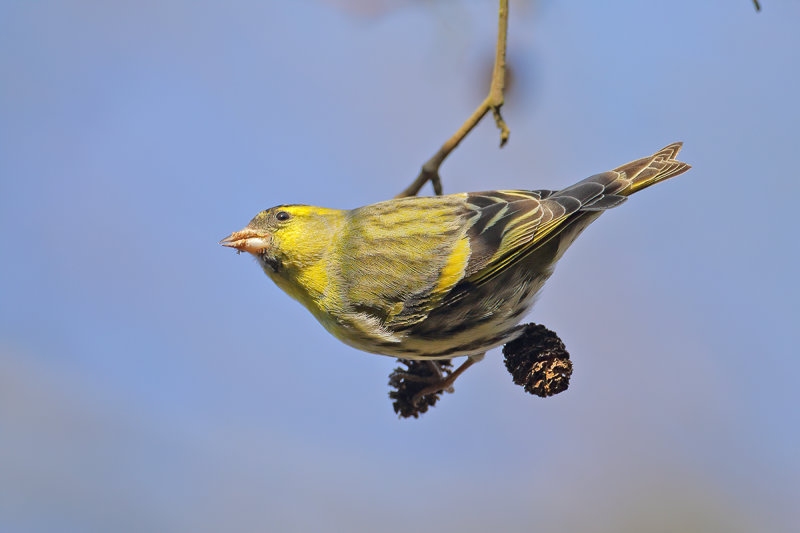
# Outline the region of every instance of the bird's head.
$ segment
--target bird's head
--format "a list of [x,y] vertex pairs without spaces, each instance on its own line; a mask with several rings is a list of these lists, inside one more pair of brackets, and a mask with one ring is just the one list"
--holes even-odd
[[232,234],[220,242],[221,245],[254,255],[268,274],[283,274],[285,270],[299,272],[318,262],[328,249],[344,218],[343,211],[303,205],[281,205],[258,213],[245,228]]

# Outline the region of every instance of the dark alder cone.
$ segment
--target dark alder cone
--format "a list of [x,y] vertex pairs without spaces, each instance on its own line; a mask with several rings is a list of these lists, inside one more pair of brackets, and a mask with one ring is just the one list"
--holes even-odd
[[445,377],[452,372],[452,360],[434,360],[430,361],[398,359],[398,362],[407,367],[398,367],[389,375],[389,384],[394,390],[389,391],[389,396],[393,403],[393,409],[400,418],[417,418],[435,404],[440,397],[442,392],[425,395],[420,398],[414,403],[414,396],[433,382],[439,380],[439,374],[431,367],[431,363],[438,366],[442,376]]
[[542,397],[548,397],[562,392],[568,388],[570,377],[572,373],[572,364],[563,342],[554,332],[541,325],[532,323],[525,326],[525,330],[521,336],[505,345],[503,351],[506,366],[512,376],[514,383],[523,387],[526,392]]

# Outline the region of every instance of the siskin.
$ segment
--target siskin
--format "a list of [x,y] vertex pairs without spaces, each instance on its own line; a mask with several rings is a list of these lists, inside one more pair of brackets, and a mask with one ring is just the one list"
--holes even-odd
[[462,367],[428,387],[425,394],[448,388],[459,374],[490,349],[509,342],[522,333],[520,323],[561,256],[579,234],[606,210],[622,204],[630,194],[689,170],[690,166],[674,159],[683,144],[677,142],[649,156],[587,178],[562,190],[509,190],[394,199],[348,211],[301,205],[280,205],[257,214],[243,230],[231,234],[219,243],[254,255],[267,275],[284,291],[304,305],[329,332],[348,345],[367,352],[407,359],[447,359],[458,356],[469,357]]

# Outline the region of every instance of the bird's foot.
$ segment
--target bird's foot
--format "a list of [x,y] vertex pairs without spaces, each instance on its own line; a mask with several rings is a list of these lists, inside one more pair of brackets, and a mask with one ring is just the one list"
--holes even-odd
[[469,357],[458,369],[452,370],[452,363],[448,360],[398,360],[408,368],[397,368],[390,376],[389,384],[396,389],[389,393],[395,412],[402,418],[417,417],[435,404],[443,392],[454,392],[453,383],[471,365],[480,360],[482,356]]
[[433,382],[428,386],[417,392],[412,399],[412,403],[419,404],[425,396],[446,392],[450,393],[454,392],[453,385],[455,381],[462,373],[479,359],[468,357],[466,361],[453,371]]
[[[408,366],[408,371],[402,371],[398,367],[390,376],[390,380],[403,380],[411,382],[426,384],[431,384],[440,381],[445,378],[445,373],[449,373],[451,365],[450,360],[430,360],[412,361],[399,359],[399,361]],[[391,381],[390,384],[395,384]]]
[[393,402],[394,411],[402,418],[412,417],[416,418],[422,413],[426,412],[428,408],[433,406],[439,398],[439,393],[428,393],[423,396],[418,395],[419,392],[429,388],[435,384],[441,382],[452,370],[452,363],[448,360],[413,360],[397,359],[406,368],[400,367],[396,368],[389,376],[389,385],[394,389],[388,393]]

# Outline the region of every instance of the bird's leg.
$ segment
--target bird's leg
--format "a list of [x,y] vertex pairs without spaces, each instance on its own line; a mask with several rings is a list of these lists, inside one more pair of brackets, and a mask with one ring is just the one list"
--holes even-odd
[[478,354],[480,355],[469,356],[465,362],[461,364],[458,368],[444,377],[439,370],[438,365],[433,364],[439,374],[440,378],[432,384],[415,394],[412,403],[417,404],[422,397],[444,391],[451,392],[453,384],[460,375],[476,362],[482,360],[485,354]]
[[[435,360],[423,360],[422,362],[430,369],[429,374],[425,375],[421,375],[417,373],[405,372],[400,372],[398,369],[392,374],[408,382],[427,383],[436,383],[444,379],[441,367]],[[411,362],[407,360],[404,363],[408,365]]]
[[430,367],[433,376],[435,376],[434,382],[444,379],[444,376],[442,372],[441,367],[438,363],[433,360],[427,360],[426,363]]

